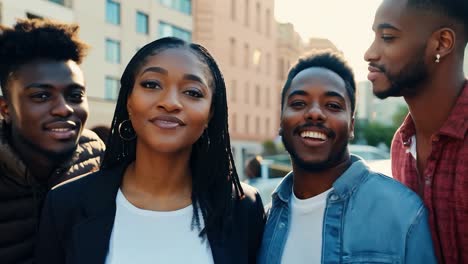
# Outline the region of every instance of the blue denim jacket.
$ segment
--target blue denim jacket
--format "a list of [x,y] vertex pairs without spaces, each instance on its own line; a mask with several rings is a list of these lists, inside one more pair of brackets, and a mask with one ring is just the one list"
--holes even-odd
[[[366,164],[356,156],[352,156],[352,165],[334,182],[332,191],[328,195],[325,209],[322,234],[316,234],[322,236],[322,263],[398,263],[425,264],[436,263],[427,217],[427,212],[422,202],[416,194],[398,182],[384,175],[370,171]],[[271,264],[280,263],[288,235],[290,215],[289,200],[291,196],[293,180],[293,174],[289,173],[283,180],[272,194],[272,202],[265,228],[259,259],[260,264]]]

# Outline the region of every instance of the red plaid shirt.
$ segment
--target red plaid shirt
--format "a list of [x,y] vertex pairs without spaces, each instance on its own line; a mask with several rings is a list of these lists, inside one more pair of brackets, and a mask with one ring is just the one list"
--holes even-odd
[[432,151],[429,157],[423,174],[418,176],[416,161],[410,153],[411,139],[415,132],[415,127],[412,119],[409,114],[395,135],[391,146],[392,164],[392,172],[394,177],[408,186],[417,193],[424,194],[422,198],[429,211],[429,219],[435,250],[440,263],[468,263],[468,138],[467,134],[468,128],[468,82],[467,82],[447,120],[438,132],[432,136]]

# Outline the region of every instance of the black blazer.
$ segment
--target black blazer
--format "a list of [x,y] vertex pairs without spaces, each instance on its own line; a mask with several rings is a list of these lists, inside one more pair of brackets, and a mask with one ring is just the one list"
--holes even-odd
[[[108,251],[109,243],[114,221],[116,206],[115,202],[117,193],[120,186],[125,166],[106,170],[102,170],[59,187],[49,192],[43,209],[36,251],[36,264],[61,264],[65,263],[76,264],[104,264]],[[256,258],[262,238],[265,220],[263,205],[258,192],[253,187],[243,184],[245,198],[236,202],[234,207],[233,230],[224,240],[216,239],[217,234],[208,233],[208,238],[215,263],[256,263]]]

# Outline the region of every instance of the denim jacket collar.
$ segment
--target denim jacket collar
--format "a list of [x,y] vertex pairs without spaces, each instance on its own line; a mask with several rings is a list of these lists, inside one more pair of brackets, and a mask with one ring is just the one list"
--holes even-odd
[[[333,184],[334,194],[338,195],[338,198],[345,198],[349,196],[359,185],[367,174],[368,173],[362,173],[368,170],[367,166],[363,160],[357,156],[351,154],[351,160],[352,164]],[[273,202],[281,201],[288,204],[292,193],[293,179],[293,173],[292,171],[286,175],[277,187],[272,194]]]

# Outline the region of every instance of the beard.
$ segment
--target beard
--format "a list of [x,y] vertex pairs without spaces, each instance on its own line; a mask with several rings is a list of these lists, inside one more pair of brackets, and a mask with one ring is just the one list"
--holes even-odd
[[299,154],[295,150],[293,146],[286,140],[284,136],[281,137],[284,146],[287,151],[290,155],[292,162],[302,170],[304,171],[317,172],[323,171],[335,166],[343,160],[345,155],[347,155],[347,142],[341,146],[339,146],[338,151],[334,153],[330,153],[330,155],[325,161],[319,162],[308,162],[300,158]]
[[390,82],[390,87],[384,91],[374,92],[374,95],[380,99],[384,99],[388,97],[413,96],[421,92],[420,88],[420,84],[427,80],[429,74],[428,73],[427,67],[424,61],[424,56],[425,46],[423,50],[422,48],[414,61],[410,62],[406,65],[396,74],[392,74],[387,72],[384,66],[380,66],[376,65],[375,66],[380,69]]
[[45,149],[39,145],[32,141],[27,138],[17,131],[17,135],[16,136],[18,139],[20,141],[31,150],[31,152],[37,153],[39,155],[43,157],[44,157],[52,163],[50,164],[59,164],[66,160],[71,158],[75,152],[77,148],[77,144],[70,148],[61,150],[59,151],[53,151]]

